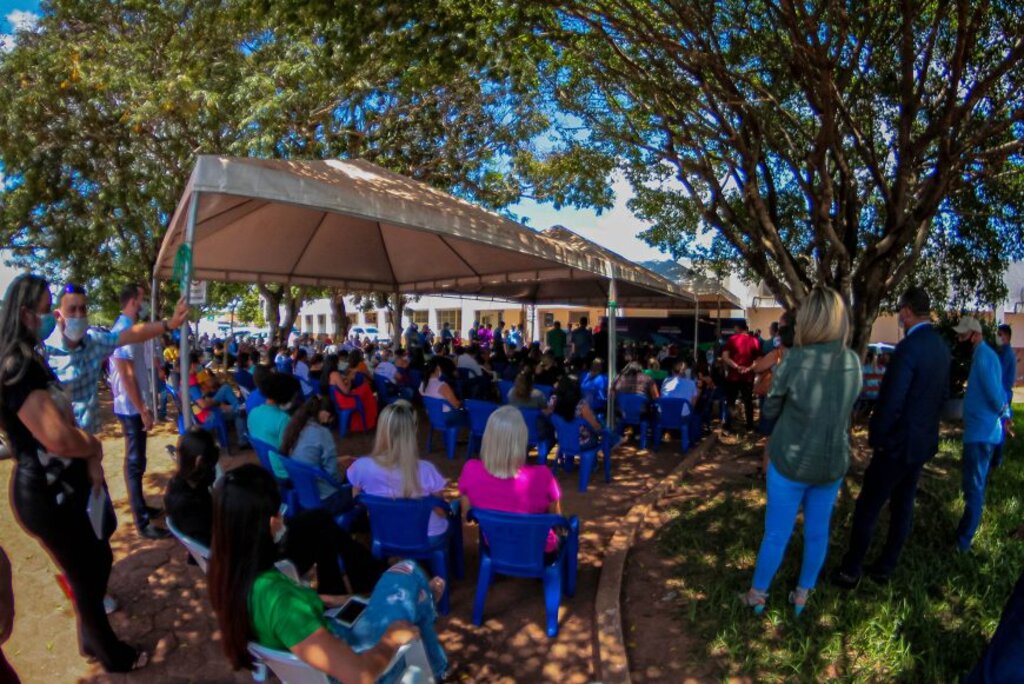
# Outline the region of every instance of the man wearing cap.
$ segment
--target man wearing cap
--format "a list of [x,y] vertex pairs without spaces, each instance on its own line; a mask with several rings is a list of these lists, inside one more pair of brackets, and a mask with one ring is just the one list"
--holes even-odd
[[[910,288],[901,297],[897,314],[899,324],[907,333],[897,346],[883,379],[869,426],[869,443],[873,450],[872,459],[865,472],[863,484],[856,503],[848,550],[831,581],[840,588],[849,589],[856,587],[865,571],[875,581],[886,582],[895,570],[899,556],[911,530],[914,502],[919,478],[924,466],[938,451],[940,414],[947,395],[951,354],[946,343],[930,323],[930,299],[922,288]],[[887,502],[890,509],[889,532],[879,558],[865,569],[863,565],[880,513]]]
[[973,355],[963,407],[964,428],[963,435],[962,482],[964,493],[965,509],[957,530],[957,548],[961,551],[969,550],[982,516],[986,481],[995,445],[1002,441],[1003,421],[1008,414],[1008,403],[1001,379],[1001,364],[995,351],[984,341],[982,328],[978,320],[964,315],[954,330],[961,345]]

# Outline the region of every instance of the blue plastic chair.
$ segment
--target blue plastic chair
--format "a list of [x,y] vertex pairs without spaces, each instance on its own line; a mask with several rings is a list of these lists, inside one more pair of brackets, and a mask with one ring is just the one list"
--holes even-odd
[[[288,506],[289,516],[299,511],[299,504],[293,484],[290,479],[283,479],[279,477],[273,468],[270,456],[271,451],[276,451],[273,446],[250,435],[250,442],[263,468],[272,474],[277,482],[283,502]],[[287,459],[278,455],[279,460],[283,463]]]
[[[657,402],[659,409],[659,418],[653,429],[653,447],[656,451],[660,445],[664,430],[680,431],[681,450],[684,454],[689,448],[690,442],[690,428],[691,418],[694,412],[690,402],[686,399],[666,397],[660,397]],[[682,415],[684,407],[688,410],[687,416]]]
[[541,413],[540,409],[533,408],[519,407],[521,413],[528,429],[528,449],[536,446],[538,453],[538,464],[546,465],[548,455],[551,448],[551,442],[547,439],[541,439],[539,427],[539,422],[541,419]]
[[500,380],[498,383],[500,398],[500,404],[504,405],[508,403],[508,395],[515,385],[514,381],[508,380]]
[[610,482],[611,476],[611,447],[605,435],[600,445],[587,449],[581,448],[580,439],[580,429],[587,424],[584,419],[578,417],[571,421],[567,421],[556,414],[552,414],[551,418],[558,442],[558,452],[557,463],[568,472],[572,470],[575,458],[579,455],[580,463],[580,469],[578,489],[581,493],[587,490],[592,472],[596,464],[598,451],[604,451],[604,467],[605,483]]
[[[294,500],[296,507],[295,513],[308,510],[315,510],[323,507],[318,484],[321,480],[339,491],[352,490],[351,484],[339,482],[323,469],[282,456],[281,461],[287,471],[294,493]],[[342,514],[335,517],[335,522],[346,531],[351,531],[354,525],[366,510],[358,503],[356,506]]]
[[374,385],[377,395],[379,405],[382,408],[393,402],[397,401],[400,397],[395,386],[392,382],[382,375],[374,374],[373,377]]
[[471,458],[473,454],[479,451],[487,421],[492,413],[498,409],[498,405],[492,402],[470,399],[466,399],[465,405],[469,415],[470,433],[467,449],[466,458]]
[[[519,514],[480,509],[470,509],[468,519],[480,525],[480,568],[472,619],[474,625],[481,625],[487,592],[496,574],[518,577],[539,578],[543,580],[546,610],[546,634],[554,638],[558,632],[558,610],[562,594],[572,598],[576,587],[579,527],[579,518],[548,514]],[[568,533],[553,559],[546,559],[545,548],[551,528],[564,528]]]
[[[394,557],[428,560],[432,575],[442,577],[446,584],[439,608],[441,613],[447,615],[449,611],[450,586],[448,568],[450,562],[456,578],[464,577],[464,557],[462,527],[458,498],[449,503],[437,495],[411,499],[395,499],[364,494],[356,498],[368,512],[372,540],[371,551],[374,557],[382,560]],[[444,535],[429,537],[427,533],[429,519],[435,508],[447,510],[448,529]]]
[[626,426],[633,426],[639,439],[639,445],[641,449],[646,449],[648,444],[648,436],[653,422],[649,419],[648,412],[650,401],[646,396],[635,394],[616,394],[616,404],[619,414],[619,419],[617,430],[619,438],[623,437]]
[[544,395],[545,401],[549,401],[552,395],[554,390],[553,386],[540,384],[535,384],[534,389],[538,390]]
[[[331,403],[335,413],[339,437],[345,438],[349,432],[351,420],[354,414],[358,412],[362,420],[364,427],[366,424],[365,411],[360,397],[353,395],[345,395],[334,385],[330,386]],[[344,409],[340,408],[337,397],[339,396],[346,396],[355,400],[356,406],[354,409]]]
[[448,426],[446,422],[446,413],[443,407],[447,405],[453,412],[455,409],[446,400],[430,397],[424,397],[423,400],[427,413],[429,425],[426,449],[429,454],[432,450],[433,431],[437,430],[442,433],[447,456],[450,460],[455,458],[455,454],[459,430],[459,426]]
[[[227,426],[222,414],[219,409],[215,407],[208,410],[208,416],[205,422],[199,420],[190,400],[189,406],[193,419],[193,424],[197,425],[202,429],[215,434],[221,446],[225,451],[229,451],[229,435]],[[165,383],[164,387],[174,403],[178,413],[177,424],[179,436],[186,433],[182,401],[177,390],[169,384]]]

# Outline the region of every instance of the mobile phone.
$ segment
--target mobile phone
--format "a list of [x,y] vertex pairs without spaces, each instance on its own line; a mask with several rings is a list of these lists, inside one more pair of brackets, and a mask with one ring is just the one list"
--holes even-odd
[[346,626],[352,626],[365,610],[367,606],[367,601],[354,597],[347,601],[344,605],[334,611],[331,611],[331,615],[342,624]]

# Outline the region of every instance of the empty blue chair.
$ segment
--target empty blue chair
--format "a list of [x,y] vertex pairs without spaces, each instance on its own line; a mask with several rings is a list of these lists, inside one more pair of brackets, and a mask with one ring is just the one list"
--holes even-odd
[[514,381],[510,380],[501,380],[498,382],[500,398],[499,403],[503,405],[508,403],[508,395],[514,386]]
[[622,438],[626,426],[632,426],[637,434],[640,448],[646,450],[648,442],[648,435],[652,426],[652,422],[649,417],[650,400],[645,396],[634,394],[617,394],[615,398],[619,414],[619,421],[617,426],[618,436]]
[[[447,584],[439,607],[442,614],[448,614],[450,587],[448,568],[451,562],[453,573],[458,578],[464,577],[464,555],[461,517],[458,498],[450,503],[437,496],[431,496],[412,499],[396,499],[363,494],[356,498],[368,512],[372,541],[371,550],[375,558],[382,559],[397,557],[428,560],[432,575],[442,577]],[[447,511],[448,528],[445,534],[430,538],[427,533],[429,518],[435,508]]]
[[[229,435],[227,426],[222,414],[217,407],[209,409],[206,421],[200,421],[190,400],[188,409],[192,415],[194,425],[198,425],[202,429],[215,434],[224,452],[229,450]],[[184,409],[177,389],[165,383],[165,388],[175,405],[178,415],[177,422],[179,435],[185,435]]]
[[[479,509],[471,509],[468,515],[468,520],[475,520],[480,525],[480,568],[472,620],[475,625],[482,624],[484,606],[488,589],[496,574],[519,577],[539,578],[543,580],[546,610],[546,633],[550,638],[558,634],[558,610],[562,594],[572,598],[576,587],[579,527],[578,518],[549,514],[518,514]],[[544,551],[551,528],[560,528],[566,530],[566,536],[558,550],[551,556]]]
[[[343,438],[347,436],[349,430],[352,417],[358,412],[361,417],[363,426],[366,425],[365,411],[360,397],[353,395],[344,395],[337,387],[332,385],[330,387],[331,403],[336,415],[339,437]],[[355,408],[349,409],[342,409],[339,405],[338,396],[345,396],[355,400]]]
[[429,423],[428,435],[426,448],[428,453],[431,453],[433,433],[436,429],[442,433],[446,452],[449,459],[454,459],[459,430],[459,425],[451,426],[447,424],[446,413],[443,407],[447,406],[453,411],[455,410],[446,400],[430,397],[423,397],[424,404],[426,409]]
[[398,400],[400,397],[398,393],[397,388],[392,382],[382,375],[374,374],[373,379],[379,405],[381,409],[391,403]]
[[[681,450],[684,454],[689,448],[690,440],[690,428],[691,418],[694,412],[689,401],[681,398],[661,397],[657,402],[659,409],[658,420],[653,429],[653,447],[656,451],[660,444],[664,430],[673,430],[680,432]],[[685,407],[687,415],[682,415]]]
[[[306,463],[300,462],[288,457],[279,458],[288,474],[291,485],[294,491],[294,501],[297,510],[292,513],[322,508],[322,503],[318,483],[322,481],[328,484],[338,491],[351,493],[352,485],[340,483],[324,470]],[[335,518],[335,522],[344,530],[351,531],[354,524],[365,511],[359,504]]]
[[552,386],[548,385],[539,384],[535,384],[533,389],[540,391],[544,396],[545,401],[549,401],[553,393],[554,389]]
[[550,440],[541,437],[540,425],[541,415],[540,409],[533,408],[519,407],[521,413],[528,429],[528,449],[536,446],[538,453],[538,464],[546,465],[547,458],[551,448]]
[[283,464],[286,459],[277,454],[273,446],[250,435],[250,441],[262,467],[272,474],[277,482],[283,501],[289,508],[289,516],[299,511],[299,503],[292,483],[289,479],[280,477],[275,471],[272,464],[270,453],[274,451],[277,459]]
[[470,399],[466,399],[465,404],[469,416],[470,432],[466,455],[467,459],[479,450],[488,419],[492,413],[498,409],[498,405],[492,402]]
[[580,463],[580,469],[578,489],[581,493],[587,490],[592,471],[596,465],[598,451],[604,451],[604,467],[605,483],[610,482],[611,476],[611,454],[612,446],[609,442],[607,433],[603,434],[600,444],[591,448],[583,449],[580,442],[580,431],[582,426],[592,430],[583,418],[578,417],[571,421],[567,421],[556,414],[552,414],[551,419],[558,443],[558,452],[557,463],[561,465],[564,470],[571,472],[575,458],[579,455]]

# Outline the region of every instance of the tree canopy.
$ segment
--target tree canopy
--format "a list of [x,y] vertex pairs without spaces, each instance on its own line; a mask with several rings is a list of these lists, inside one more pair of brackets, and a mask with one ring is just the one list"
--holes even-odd
[[34,30],[19,32],[14,49],[0,55],[0,154],[8,185],[0,195],[0,233],[18,265],[92,285],[109,302],[119,281],[148,280],[163,234],[197,154],[214,153],[277,158],[359,157],[498,210],[526,196],[562,203],[608,206],[612,198],[606,177],[611,163],[578,164],[577,150],[546,147],[542,135],[551,128],[551,112],[516,51],[497,44],[488,22],[496,20],[467,2],[332,3],[329,13],[301,3],[225,0],[197,3],[186,0],[51,0]]
[[930,0],[843,2],[836,0],[711,0],[685,3],[668,0],[567,1],[524,8],[522,18],[536,36],[551,96],[590,131],[587,146],[624,162],[636,194],[630,208],[652,224],[644,239],[678,257],[687,256],[720,269],[742,265],[751,278],[764,281],[785,307],[796,306],[814,282],[838,288],[850,304],[857,348],[866,344],[871,326],[885,298],[908,282],[925,282],[936,295],[992,303],[1003,300],[1002,276],[1009,260],[1024,257],[1024,166],[1024,4],[1004,1]]

